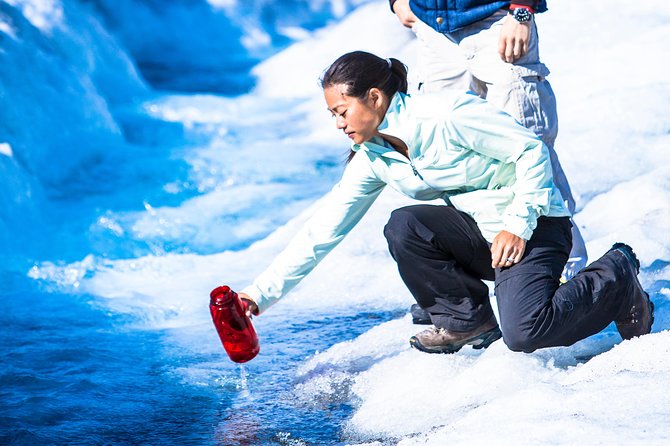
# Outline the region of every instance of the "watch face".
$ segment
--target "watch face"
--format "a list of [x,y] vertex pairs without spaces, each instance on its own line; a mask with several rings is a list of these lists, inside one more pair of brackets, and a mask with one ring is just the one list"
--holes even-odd
[[523,23],[530,21],[532,14],[526,9],[522,8],[518,8],[513,10],[513,16],[518,22]]

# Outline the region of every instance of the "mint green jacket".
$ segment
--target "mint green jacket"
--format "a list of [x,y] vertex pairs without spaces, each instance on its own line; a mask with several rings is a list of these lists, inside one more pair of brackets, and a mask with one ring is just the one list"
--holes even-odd
[[440,199],[473,217],[486,240],[491,242],[500,231],[505,230],[529,240],[540,216],[570,216],[559,191],[553,183],[548,149],[535,134],[518,123],[513,118],[472,94],[413,96],[397,93],[392,99],[384,120],[379,127],[379,132],[399,138],[407,144],[409,159],[392,148],[380,137],[352,147],[356,154],[346,168],[340,181],[324,199],[315,213],[265,271],[243,290],[258,304],[260,312],[264,311],[300,282],[353,228],[387,185],[404,195],[419,200]]

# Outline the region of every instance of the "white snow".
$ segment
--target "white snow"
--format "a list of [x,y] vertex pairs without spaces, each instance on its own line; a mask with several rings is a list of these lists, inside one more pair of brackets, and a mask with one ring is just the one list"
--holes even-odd
[[0,143],[0,154],[11,158],[13,156],[13,152],[10,144],[6,143]]
[[55,27],[61,26],[63,21],[63,7],[60,1],[56,0],[4,0],[10,5],[20,7],[25,17],[36,27],[48,33]]

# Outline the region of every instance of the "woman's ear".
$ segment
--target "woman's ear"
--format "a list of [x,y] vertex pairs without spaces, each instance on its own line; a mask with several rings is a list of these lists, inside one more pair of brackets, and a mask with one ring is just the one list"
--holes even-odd
[[372,87],[368,92],[368,98],[371,102],[376,108],[380,108],[383,104],[383,101],[384,95],[381,90],[375,87]]

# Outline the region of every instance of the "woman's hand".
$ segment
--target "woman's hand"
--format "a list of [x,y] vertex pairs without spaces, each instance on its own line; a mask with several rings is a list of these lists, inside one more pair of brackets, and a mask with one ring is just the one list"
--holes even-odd
[[257,316],[259,310],[257,304],[245,293],[237,293],[242,302],[246,307],[246,311],[245,312],[248,317],[255,315]]
[[492,262],[492,268],[498,268],[509,267],[518,262],[522,259],[525,250],[526,240],[512,233],[502,230],[495,238],[491,246]]

